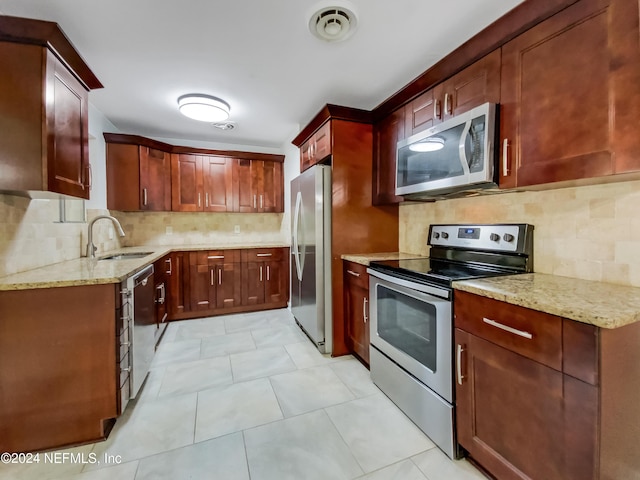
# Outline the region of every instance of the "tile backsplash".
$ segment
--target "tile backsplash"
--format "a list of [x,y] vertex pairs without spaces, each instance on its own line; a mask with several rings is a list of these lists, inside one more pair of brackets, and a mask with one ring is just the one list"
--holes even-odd
[[553,190],[509,193],[449,200],[432,203],[420,203],[401,205],[400,210],[399,245],[402,252],[428,254],[426,242],[430,224],[449,223],[527,223],[534,225],[534,271],[538,272],[640,287],[640,181],[633,181]]

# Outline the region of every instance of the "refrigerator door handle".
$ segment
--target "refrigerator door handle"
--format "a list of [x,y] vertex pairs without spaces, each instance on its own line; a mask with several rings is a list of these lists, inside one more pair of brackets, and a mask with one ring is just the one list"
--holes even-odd
[[299,240],[298,236],[301,217],[302,207],[302,194],[298,190],[297,195],[294,215],[293,236],[293,242],[294,257],[296,269],[298,280],[302,281],[302,268],[300,256],[299,244]]

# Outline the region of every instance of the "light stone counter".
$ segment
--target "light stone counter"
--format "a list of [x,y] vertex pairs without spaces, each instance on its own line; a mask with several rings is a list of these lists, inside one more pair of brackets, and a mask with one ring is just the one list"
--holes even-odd
[[604,328],[617,328],[640,320],[640,288],[545,274],[526,274],[453,282],[455,289],[536,310]]
[[361,264],[369,267],[370,261],[395,260],[401,259],[422,258],[427,258],[417,254],[412,254],[400,252],[389,252],[387,253],[378,253],[356,254],[345,254],[341,255],[341,259]]
[[[236,245],[201,245],[151,246],[141,246],[124,248],[100,254],[96,259],[90,260],[85,257],[67,261],[3,277],[0,277],[0,290],[16,290],[102,284],[118,283],[135,274],[170,252],[179,251],[223,250],[253,248],[281,248],[290,246],[283,244],[240,244]],[[140,258],[120,260],[101,260],[101,258],[122,253],[132,253],[135,252],[151,252],[147,256]]]

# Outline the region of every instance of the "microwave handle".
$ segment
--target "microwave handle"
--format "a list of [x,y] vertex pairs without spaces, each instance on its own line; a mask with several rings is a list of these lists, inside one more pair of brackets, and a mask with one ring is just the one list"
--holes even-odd
[[460,137],[459,146],[459,157],[464,174],[465,177],[469,177],[470,173],[469,167],[469,163],[466,155],[466,151],[465,147],[467,138],[469,135],[471,124],[471,120],[468,120],[465,124],[463,132]]

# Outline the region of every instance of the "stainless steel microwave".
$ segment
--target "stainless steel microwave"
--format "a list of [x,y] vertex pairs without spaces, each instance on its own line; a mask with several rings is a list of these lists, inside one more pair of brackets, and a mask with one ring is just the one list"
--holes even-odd
[[457,193],[489,187],[497,187],[496,179],[497,173],[494,145],[496,126],[496,105],[491,103],[484,104],[401,141],[397,144],[396,185],[396,195],[404,196],[408,199],[434,198],[452,196]]

